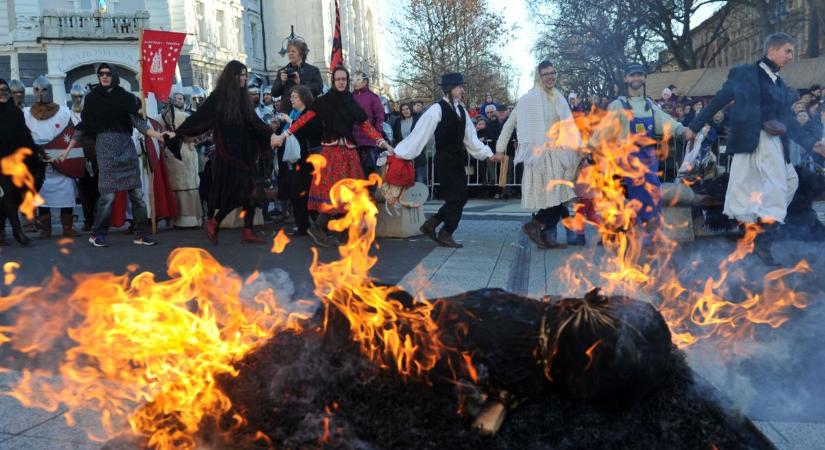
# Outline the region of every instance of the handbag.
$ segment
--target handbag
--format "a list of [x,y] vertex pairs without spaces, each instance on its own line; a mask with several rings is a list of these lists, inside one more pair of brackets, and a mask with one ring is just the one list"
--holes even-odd
[[389,156],[387,159],[387,167],[384,179],[385,183],[403,187],[411,187],[415,185],[415,170],[413,161],[399,158],[395,156]]
[[287,138],[284,144],[284,152],[283,159],[285,162],[294,163],[301,159],[301,150],[300,145],[298,141],[294,136],[290,135]]

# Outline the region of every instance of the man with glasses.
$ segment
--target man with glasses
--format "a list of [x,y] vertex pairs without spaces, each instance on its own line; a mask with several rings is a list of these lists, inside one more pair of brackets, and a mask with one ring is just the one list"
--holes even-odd
[[[497,154],[504,156],[513,131],[518,128],[518,143],[513,164],[523,163],[522,192],[521,206],[526,209],[539,209],[531,220],[523,226],[522,230],[539,249],[551,249],[567,247],[556,239],[557,224],[567,211],[565,203],[576,197],[571,186],[576,174],[579,158],[577,150],[582,143],[569,106],[561,92],[556,87],[557,71],[550,61],[543,61],[538,66],[535,86],[520,98],[502,130],[496,148]],[[566,136],[567,142],[558,142],[558,135]],[[561,180],[571,183],[554,182]]]

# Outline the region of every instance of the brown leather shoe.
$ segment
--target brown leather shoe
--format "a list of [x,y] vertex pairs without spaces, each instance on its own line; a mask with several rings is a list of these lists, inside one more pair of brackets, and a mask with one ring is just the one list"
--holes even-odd
[[218,245],[218,221],[214,218],[208,218],[204,223],[204,229],[210,242],[214,245]]
[[419,229],[421,233],[433,240],[440,243],[436,231],[436,227],[440,224],[440,220],[433,216],[426,220]]
[[442,228],[439,232],[437,236],[437,240],[439,244],[445,247],[454,248],[463,248],[463,244],[458,243],[454,241],[452,237],[452,233],[448,232]]
[[555,236],[555,232],[544,232],[540,235],[542,235],[543,240],[547,249],[566,249],[567,245],[562,242],[557,241]]
[[51,215],[41,215],[36,218],[37,227],[39,231],[39,239],[48,239],[52,236],[52,232]]
[[543,225],[535,219],[533,219],[526,223],[522,226],[522,230],[528,237],[532,242],[536,244],[539,249],[548,249],[546,242],[542,238],[542,233]]

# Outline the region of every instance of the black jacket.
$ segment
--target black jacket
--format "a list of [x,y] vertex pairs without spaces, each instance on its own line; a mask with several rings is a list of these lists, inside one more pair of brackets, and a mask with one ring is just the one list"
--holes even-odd
[[[393,147],[399,144],[403,139],[401,135],[401,123],[402,119],[400,117],[392,124],[393,136]],[[416,114],[412,114],[412,125],[411,130],[414,129],[420,116]]]
[[[761,106],[761,98],[759,72],[763,70],[757,63],[734,66],[729,72],[727,80],[708,106],[702,109],[689,126],[693,132],[698,132],[704,124],[712,122],[712,116],[731,102],[735,102],[728,117],[729,132],[727,143],[727,153],[753,153],[757,148],[762,127]],[[787,127],[787,132],[783,138],[783,143],[787,144],[787,139],[791,139],[803,147],[810,151],[817,140],[801,127],[795,119],[791,107],[795,99],[795,93],[785,85],[786,97],[781,108],[782,116],[778,119]],[[777,82],[784,83],[780,77]]]
[[[280,75],[281,70],[286,71],[295,70],[293,67],[291,70],[289,64],[279,70],[275,77],[272,87],[271,93],[273,98],[281,97],[280,112],[287,114],[292,110],[290,99],[291,88],[295,86],[294,80],[290,78],[284,84],[281,80]],[[317,67],[304,62],[297,71],[301,81],[301,85],[308,86],[314,97],[318,97],[322,92],[323,88],[323,82],[321,76],[320,71]]]

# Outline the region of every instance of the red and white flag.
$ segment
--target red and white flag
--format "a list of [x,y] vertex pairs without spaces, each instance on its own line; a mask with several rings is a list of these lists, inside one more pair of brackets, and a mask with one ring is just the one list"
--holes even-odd
[[341,35],[340,16],[338,0],[335,0],[335,19],[334,32],[330,65],[330,73],[332,77],[335,67],[343,64],[342,48]]
[[141,53],[142,74],[141,85],[144,94],[154,93],[157,100],[161,102],[168,99],[174,79],[177,64],[186,35],[185,33],[150,30],[143,30]]

